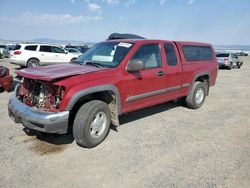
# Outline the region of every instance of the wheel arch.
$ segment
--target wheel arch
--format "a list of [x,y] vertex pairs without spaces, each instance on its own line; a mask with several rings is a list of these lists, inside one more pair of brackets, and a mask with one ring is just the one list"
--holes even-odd
[[188,94],[190,94],[193,84],[197,81],[204,82],[208,83],[207,84],[207,88],[206,93],[207,97],[209,93],[210,79],[211,78],[210,73],[206,72],[202,72],[202,73],[197,74],[194,78],[192,82],[192,84],[189,90]]
[[111,116],[112,124],[119,126],[119,117],[118,117],[121,113],[121,106],[120,95],[118,90],[115,86],[111,85],[100,85],[102,86],[98,86],[82,90],[73,95],[70,100],[66,108],[65,109],[70,111],[74,114],[82,104],[92,100],[99,100],[103,101],[107,103],[109,107],[111,112]]

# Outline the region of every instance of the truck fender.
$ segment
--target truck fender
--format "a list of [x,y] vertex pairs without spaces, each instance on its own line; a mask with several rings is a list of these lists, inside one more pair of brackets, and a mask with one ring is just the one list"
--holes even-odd
[[113,85],[99,85],[101,86],[97,86],[85,89],[78,92],[72,96],[66,108],[66,110],[68,110],[70,111],[78,101],[81,98],[87,95],[98,92],[105,91],[112,91],[115,95],[116,104],[116,108],[118,113],[118,115],[120,115],[122,111],[121,110],[121,104],[120,95],[118,89]]
[[197,78],[204,76],[208,76],[208,83],[209,81],[208,86],[206,93],[207,91],[207,96],[208,94],[210,83],[210,73],[208,72],[201,72],[197,74],[194,78],[191,85],[190,84],[191,87],[189,89],[188,96],[190,93],[193,85],[196,80],[200,80]]

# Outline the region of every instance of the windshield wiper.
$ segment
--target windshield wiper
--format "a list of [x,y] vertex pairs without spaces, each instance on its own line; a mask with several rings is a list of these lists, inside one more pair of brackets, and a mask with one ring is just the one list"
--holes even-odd
[[91,61],[86,61],[82,64],[85,65],[92,65],[99,68],[102,68],[102,66],[98,63]]

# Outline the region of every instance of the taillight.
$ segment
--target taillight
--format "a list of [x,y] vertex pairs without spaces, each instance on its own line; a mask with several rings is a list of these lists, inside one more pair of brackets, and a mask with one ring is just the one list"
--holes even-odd
[[228,59],[228,57],[226,57],[225,56],[224,61],[227,61]]
[[23,52],[20,51],[14,51],[14,55],[19,55]]

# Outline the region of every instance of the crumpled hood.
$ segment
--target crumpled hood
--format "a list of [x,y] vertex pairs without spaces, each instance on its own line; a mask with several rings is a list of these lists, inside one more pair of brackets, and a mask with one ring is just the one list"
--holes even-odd
[[74,64],[55,64],[57,65],[52,65],[40,67],[28,68],[16,71],[16,75],[17,74],[26,78],[41,80],[45,81],[49,81],[54,80],[60,78],[72,76],[91,72],[98,71],[106,69],[107,68],[100,68],[92,66],[86,66]]

